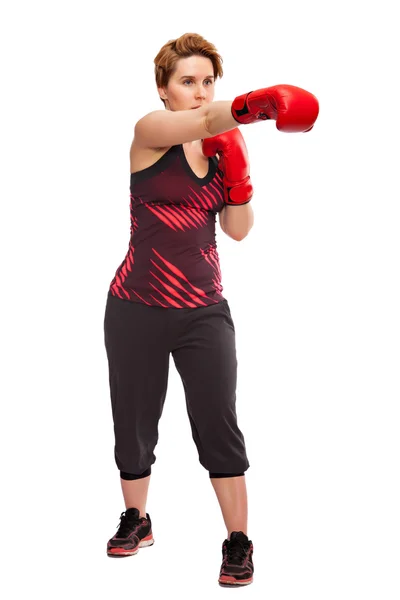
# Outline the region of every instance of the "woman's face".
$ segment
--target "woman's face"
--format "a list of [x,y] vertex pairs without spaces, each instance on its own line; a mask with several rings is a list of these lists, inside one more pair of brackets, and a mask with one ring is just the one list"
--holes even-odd
[[212,63],[210,59],[202,56],[193,55],[189,57],[177,60],[175,72],[171,76],[166,88],[158,88],[160,97],[166,101],[166,108],[173,111],[197,108],[213,101],[215,84]]

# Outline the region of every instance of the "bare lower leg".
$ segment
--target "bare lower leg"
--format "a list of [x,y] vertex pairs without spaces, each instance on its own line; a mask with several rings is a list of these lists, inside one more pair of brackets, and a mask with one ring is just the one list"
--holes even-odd
[[148,490],[150,479],[150,475],[141,479],[131,480],[126,480],[121,478],[121,483],[126,509],[131,508],[137,508],[140,512],[140,517],[146,517],[146,506]]
[[243,531],[247,536],[247,519],[248,515],[247,494],[245,476],[237,476],[239,477],[213,478],[210,479],[216,493],[221,509],[224,521],[228,532],[227,537],[229,538],[232,531]]

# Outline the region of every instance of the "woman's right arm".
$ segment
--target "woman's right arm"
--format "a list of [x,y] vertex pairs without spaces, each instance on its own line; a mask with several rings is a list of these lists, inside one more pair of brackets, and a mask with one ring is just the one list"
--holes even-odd
[[319,110],[319,103],[315,96],[309,92],[299,87],[285,84],[259,89],[237,97],[232,101],[221,101],[213,102],[197,109],[178,111],[156,111],[148,114],[137,123],[135,129],[135,144],[145,148],[163,148],[196,140],[210,138],[235,128],[240,124],[244,124],[271,119],[276,120],[276,126],[280,131],[291,132],[306,132],[311,130],[317,118]]
[[232,101],[216,101],[197,109],[176,111],[164,110],[151,112],[138,121],[135,127],[135,144],[143,148],[163,148],[211,137],[232,129],[238,126],[238,122],[233,118],[231,110]]

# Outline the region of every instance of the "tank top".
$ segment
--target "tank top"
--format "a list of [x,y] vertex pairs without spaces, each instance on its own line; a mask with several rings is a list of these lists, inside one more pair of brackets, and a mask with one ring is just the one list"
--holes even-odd
[[209,170],[204,178],[197,177],[187,161],[182,144],[171,147],[155,164],[131,175],[130,184],[130,240],[127,253],[110,285],[110,294],[122,299],[166,308],[198,308],[221,302],[224,298],[222,294],[221,273],[215,235],[216,214],[224,208],[222,173],[218,167],[217,157],[209,158]]

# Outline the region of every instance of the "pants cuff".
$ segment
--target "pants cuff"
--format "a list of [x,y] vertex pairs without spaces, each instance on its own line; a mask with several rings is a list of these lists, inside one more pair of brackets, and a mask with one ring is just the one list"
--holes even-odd
[[140,474],[133,474],[121,471],[120,470],[120,475],[121,479],[126,480],[135,480],[143,478],[149,476],[151,473],[151,468],[150,466],[147,470]]
[[212,478],[224,478],[233,477],[244,476],[244,472],[238,473],[221,473],[209,472],[209,477]]

